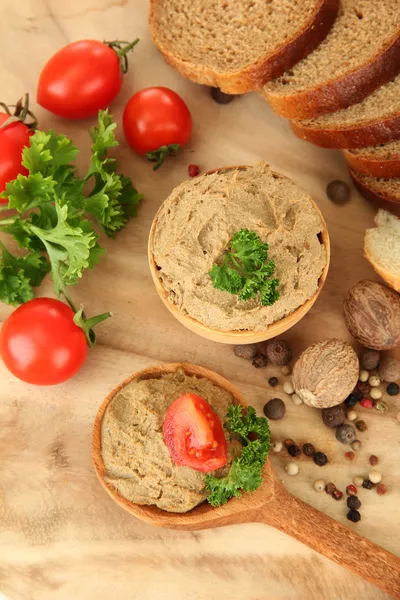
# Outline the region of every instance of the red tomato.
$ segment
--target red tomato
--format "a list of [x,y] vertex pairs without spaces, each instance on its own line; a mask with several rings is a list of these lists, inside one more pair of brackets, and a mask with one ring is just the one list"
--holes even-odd
[[132,148],[141,155],[157,150],[162,146],[168,146],[174,144],[185,145],[189,139],[192,131],[192,120],[191,115],[184,101],[173,91],[164,87],[151,87],[142,90],[133,95],[125,108],[123,116],[123,125],[125,137]]
[[164,422],[164,439],[173,460],[178,466],[187,466],[202,472],[209,472],[223,467],[227,462],[227,445],[221,421],[208,403],[201,397],[195,394],[185,394],[173,402],[167,411]]
[[[12,123],[0,130],[0,193],[5,190],[6,183],[13,180],[20,174],[27,175],[28,173],[27,169],[21,165],[22,155],[22,151],[24,147],[29,145],[29,137],[33,133],[22,121]],[[5,113],[0,113],[0,127],[10,116]],[[0,199],[0,203],[7,204],[7,199]]]
[[17,377],[26,382],[39,385],[52,385],[61,383],[72,377],[84,364],[87,353],[87,345],[85,333],[73,321],[74,313],[70,307],[58,300],[47,298],[38,298],[29,301],[15,310],[5,321],[0,331],[0,355],[8,369]]
[[82,40],[68,45],[57,52],[45,65],[40,75],[37,92],[37,102],[42,106],[53,113],[64,118],[73,119],[86,118],[97,114],[98,110],[107,108],[116,97],[121,89],[123,81],[120,66],[120,60],[117,52],[106,44],[95,40]]

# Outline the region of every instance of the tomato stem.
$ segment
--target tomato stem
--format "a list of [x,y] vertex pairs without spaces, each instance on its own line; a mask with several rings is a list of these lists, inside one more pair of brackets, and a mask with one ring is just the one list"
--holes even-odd
[[76,313],[73,320],[76,325],[82,329],[85,334],[89,348],[95,344],[96,338],[93,328],[100,323],[111,317],[112,317],[112,313],[109,312],[98,315],[87,320],[81,307]]
[[[0,106],[10,117],[0,126],[0,130],[3,129],[12,123],[20,121],[26,125],[30,129],[34,130],[37,126],[38,122],[36,117],[29,109],[29,94],[25,92],[24,96],[19,99],[15,105],[11,105],[12,108],[14,108],[14,112],[12,113],[9,106],[1,101]],[[25,122],[28,116],[31,118],[31,122]]]
[[108,42],[106,40],[104,43],[114,50],[119,58],[120,64],[121,75],[127,74],[129,68],[127,53],[131,51],[141,39],[138,38],[132,42],[117,40],[112,41]]
[[176,156],[180,148],[180,144],[171,144],[169,145],[160,146],[157,150],[151,152],[147,152],[146,155],[147,159],[151,162],[155,162],[156,163],[153,168],[154,171],[158,170],[162,165],[164,161],[167,156]]

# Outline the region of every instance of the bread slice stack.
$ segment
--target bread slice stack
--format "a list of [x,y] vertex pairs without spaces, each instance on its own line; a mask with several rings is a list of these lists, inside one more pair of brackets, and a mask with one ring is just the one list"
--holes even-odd
[[385,210],[379,210],[375,219],[377,227],[373,229],[367,230],[364,242],[364,254],[378,274],[394,289],[400,293],[400,219]]
[[151,0],[150,24],[153,39],[167,62],[184,75],[197,82],[218,87],[226,93],[239,94],[258,89],[277,113],[291,120],[292,129],[297,136],[322,147],[342,149],[349,166],[351,174],[357,186],[368,198],[400,204],[400,0],[190,0]]

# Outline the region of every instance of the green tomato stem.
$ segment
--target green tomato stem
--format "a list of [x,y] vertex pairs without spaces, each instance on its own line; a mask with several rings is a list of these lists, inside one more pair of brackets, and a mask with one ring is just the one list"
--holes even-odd
[[96,338],[93,328],[100,323],[111,317],[112,317],[112,313],[108,312],[86,320],[82,307],[75,315],[73,320],[76,325],[82,329],[85,334],[87,342],[89,347],[91,347],[95,344]]

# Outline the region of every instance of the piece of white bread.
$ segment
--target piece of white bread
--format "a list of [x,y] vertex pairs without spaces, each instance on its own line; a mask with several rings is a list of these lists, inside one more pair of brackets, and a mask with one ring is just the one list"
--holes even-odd
[[167,62],[184,76],[198,83],[216,87],[229,94],[242,94],[259,88],[266,82],[280,75],[306,56],[324,39],[333,24],[339,8],[339,0],[150,0],[150,29],[153,40]]
[[381,208],[374,219],[377,227],[366,231],[364,243],[364,254],[378,274],[396,291],[400,293],[400,219]]

